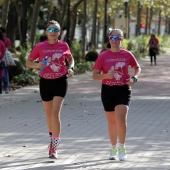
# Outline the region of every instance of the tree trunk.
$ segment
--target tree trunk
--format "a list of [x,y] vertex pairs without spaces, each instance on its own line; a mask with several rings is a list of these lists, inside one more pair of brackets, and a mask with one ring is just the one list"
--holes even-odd
[[145,27],[145,34],[149,33],[148,32],[148,14],[149,10],[147,6],[146,9],[146,14]]
[[151,6],[150,11],[149,22],[148,26],[149,24],[149,35],[151,32],[151,26],[153,14],[153,8]]
[[140,35],[140,31],[141,17],[141,13],[142,7],[140,3],[140,2],[139,0],[137,7],[138,11],[137,16],[137,20],[136,33],[137,36]]
[[96,49],[96,23],[97,19],[96,21],[97,17],[97,13],[98,5],[98,0],[95,0],[95,2],[94,7],[95,5],[94,9],[93,22],[92,32],[91,39],[91,43],[94,49]]
[[160,31],[161,23],[161,10],[159,10],[159,14],[158,27],[158,35],[160,35]]
[[108,0],[105,0],[104,3],[104,21],[103,34],[103,45],[102,45],[104,49],[104,44],[108,43],[107,42],[107,23],[108,25],[107,20],[108,22],[107,17],[107,8]]
[[79,0],[73,7],[71,13],[71,21],[73,22],[71,22],[70,37],[70,41],[72,41],[74,39],[75,31],[77,20],[77,10],[78,6],[85,0]]
[[2,27],[6,28],[7,24],[8,19],[7,21],[8,17],[9,5],[9,0],[5,0],[4,2],[3,0],[2,14],[2,25],[1,23]]
[[82,28],[83,26],[82,31],[82,48],[83,60],[85,60],[85,56],[86,44],[86,10],[87,4],[86,0],[84,0],[83,16],[83,23]]
[[24,0],[22,4],[22,13],[21,28],[21,35],[22,33],[21,40],[21,45],[26,47],[26,43],[27,31],[27,0]]
[[31,24],[30,35],[30,42],[32,47],[33,47],[35,38],[36,30],[37,22],[39,13],[40,7],[42,3],[42,0],[35,0],[34,7],[33,8],[33,12]]
[[8,18],[8,22],[6,28],[6,33],[9,38],[11,42],[11,47],[14,48],[15,46],[16,32],[17,28],[16,24],[17,26],[17,17],[16,12],[15,3],[13,0],[10,4],[9,9],[10,13],[9,11]]
[[168,20],[168,34],[170,34],[170,17]]

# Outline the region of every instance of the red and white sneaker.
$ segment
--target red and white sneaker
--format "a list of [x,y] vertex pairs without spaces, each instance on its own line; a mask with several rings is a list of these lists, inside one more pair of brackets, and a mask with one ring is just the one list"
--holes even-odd
[[54,159],[58,159],[58,155],[57,148],[53,148],[51,143],[50,142],[49,154],[49,158]]
[[49,157],[52,153],[52,142],[51,141],[48,147],[49,149]]

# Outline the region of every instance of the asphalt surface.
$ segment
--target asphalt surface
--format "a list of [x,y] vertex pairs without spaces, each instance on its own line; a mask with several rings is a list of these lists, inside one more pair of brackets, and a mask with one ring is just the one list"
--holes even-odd
[[61,143],[59,147],[59,160],[53,160],[48,158],[48,145],[50,141],[46,124],[46,119],[45,115],[39,94],[38,86],[31,86],[22,88],[0,96],[0,170],[23,170],[27,169],[34,170],[107,170],[115,169],[122,170],[170,170],[170,80],[170,51],[165,54],[158,56],[157,66],[150,66],[149,57],[139,60],[142,70],[141,76],[136,84],[132,87],[133,91],[133,95],[128,118],[128,127],[126,144],[128,157],[127,161],[123,162],[118,161],[108,160],[108,156],[111,148],[107,130],[107,124],[103,108],[100,97],[100,90],[101,82],[92,80],[92,73],[88,72],[84,74],[73,76],[75,77],[69,80],[69,88],[61,113],[62,130],[61,133]]

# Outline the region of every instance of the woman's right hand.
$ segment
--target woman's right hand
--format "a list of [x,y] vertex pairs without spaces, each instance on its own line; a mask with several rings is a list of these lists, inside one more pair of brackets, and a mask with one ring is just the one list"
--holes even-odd
[[106,79],[113,79],[114,77],[115,71],[111,71],[106,74],[105,75]]
[[39,62],[38,64],[37,62],[37,68],[40,69],[44,69],[46,67],[44,63],[43,62]]

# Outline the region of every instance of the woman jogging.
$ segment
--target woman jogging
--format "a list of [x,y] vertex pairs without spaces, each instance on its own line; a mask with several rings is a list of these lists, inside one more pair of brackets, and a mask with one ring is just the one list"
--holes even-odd
[[[47,123],[50,136],[51,140],[49,147],[49,158],[58,158],[57,150],[59,145],[61,126],[60,117],[60,113],[62,106],[67,90],[67,78],[71,78],[73,75],[74,60],[70,51],[69,47],[67,43],[58,39],[60,32],[60,26],[58,22],[53,20],[48,23],[46,30],[46,34],[48,38],[47,40],[42,42],[38,43],[30,54],[28,59],[26,63],[27,67],[40,69],[40,84],[39,82],[40,93],[43,103],[47,118]],[[69,67],[67,70],[66,66],[66,60],[68,61]],[[33,61],[39,59],[39,64]]]
[[[118,29],[113,29],[109,35],[109,46],[108,44],[109,49],[102,51],[99,56],[94,66],[93,77],[94,80],[102,80],[101,97],[105,112],[108,123],[108,131],[112,148],[108,159],[116,160],[118,155],[119,160],[123,161],[127,159],[125,143],[127,126],[127,116],[129,108],[131,96],[131,88],[137,81],[139,75],[141,71],[140,67],[137,61],[131,52],[124,50],[121,46],[123,39],[123,32]],[[128,72],[128,67],[130,66],[133,68],[134,72],[131,78]],[[117,143],[117,139],[118,141],[120,143]]]

